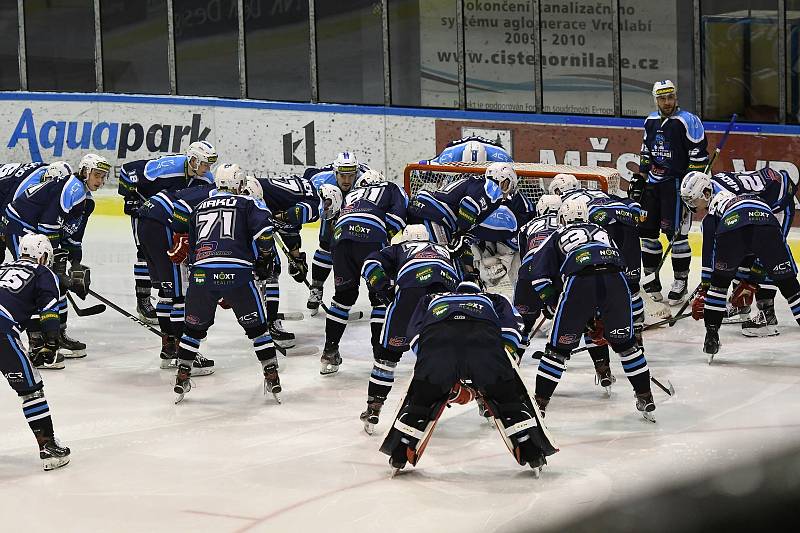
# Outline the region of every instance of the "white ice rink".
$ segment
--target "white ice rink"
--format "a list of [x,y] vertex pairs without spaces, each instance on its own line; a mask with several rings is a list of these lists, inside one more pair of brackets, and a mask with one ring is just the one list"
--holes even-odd
[[[201,350],[216,361],[216,374],[198,378],[183,404],[174,405],[173,372],[158,369],[159,338],[110,309],[96,317],[70,319],[70,333],[89,344],[87,359],[67,361],[66,370],[44,372],[45,387],[58,437],[72,448],[72,464],[54,472],[42,472],[34,439],[22,415],[19,398],[7,385],[0,388],[0,531],[231,532],[256,531],[397,532],[423,531],[508,532],[545,526],[632,496],[665,483],[728,467],[800,440],[800,330],[778,296],[779,337],[746,340],[735,326],[723,326],[722,349],[711,367],[702,353],[703,325],[689,320],[645,334],[646,353],[653,376],[673,383],[678,393],[671,399],[655,388],[657,425],[644,421],[635,410],[633,393],[613,354],[611,367],[618,379],[610,400],[594,382],[594,370],[588,355],[575,355],[547,411],[547,421],[561,451],[550,458],[540,480],[515,463],[496,431],[478,416],[475,404],[447,409],[419,466],[391,480],[386,456],[377,451],[413,369],[413,355],[404,356],[376,435],[366,436],[358,417],[363,408],[372,361],[367,320],[349,325],[341,347],[344,363],[336,376],[319,376],[319,355],[312,352],[324,342],[323,316],[285,324],[298,336],[299,347],[280,359],[283,406],[262,395],[262,374],[249,342],[229,312],[221,311]],[[93,289],[133,311],[133,248],[126,219],[97,216],[90,221],[83,261],[92,267]],[[306,289],[286,277],[281,310],[304,310]],[[521,370],[532,391],[537,364],[527,356]],[[364,290],[356,309],[369,309]],[[544,339],[536,339],[527,354],[543,347]],[[314,244],[313,231],[308,229],[306,243]]]

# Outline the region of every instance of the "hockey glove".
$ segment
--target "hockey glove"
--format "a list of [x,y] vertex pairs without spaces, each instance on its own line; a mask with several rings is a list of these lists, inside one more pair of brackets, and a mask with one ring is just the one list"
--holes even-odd
[[259,255],[254,264],[254,273],[256,278],[260,280],[265,280],[273,278],[276,273],[276,266],[275,255],[271,253]]
[[597,318],[590,321],[587,326],[588,330],[588,334],[594,344],[598,346],[603,346],[608,344],[608,342],[604,337],[604,324],[602,319]]
[[174,264],[180,264],[186,260],[189,250],[188,234],[184,233],[173,233],[173,245],[171,249],[166,252],[170,260]]
[[84,300],[88,294],[90,286],[90,268],[78,263],[72,265],[70,272],[69,290],[78,296],[82,300]]
[[555,307],[550,305],[551,304],[544,304],[542,308],[542,313],[546,319],[551,320],[554,318],[555,312]]
[[748,282],[740,282],[733,291],[730,300],[731,305],[734,307],[747,307],[752,305],[755,294],[758,289],[758,285],[755,285]]
[[142,201],[138,199],[134,198],[126,198],[124,201],[124,205],[123,209],[125,214],[135,218],[139,215],[139,211],[142,206]]
[[226,302],[224,298],[220,298],[218,302],[219,307],[223,309],[231,309],[231,305],[230,304]]
[[693,319],[698,321],[704,319],[704,309],[705,301],[707,290],[706,288],[699,289],[695,298],[692,303],[692,309],[691,314]]
[[69,255],[69,251],[63,248],[58,248],[53,251],[53,264],[52,269],[59,277],[66,276],[67,264],[68,259]]
[[635,173],[629,183],[628,192],[628,197],[636,202],[641,202],[642,197],[644,192],[646,181],[645,177],[639,173]]
[[375,298],[382,304],[388,306],[394,300],[395,296],[395,286],[390,284],[386,284],[377,289],[374,292]]
[[298,256],[295,256],[291,254],[288,255],[289,260],[288,269],[288,273],[293,279],[299,283],[303,283],[306,279],[308,271],[308,266],[305,252],[300,252]]
[[475,399],[475,390],[462,381],[458,381],[453,387],[450,392],[447,404],[456,404],[465,405]]

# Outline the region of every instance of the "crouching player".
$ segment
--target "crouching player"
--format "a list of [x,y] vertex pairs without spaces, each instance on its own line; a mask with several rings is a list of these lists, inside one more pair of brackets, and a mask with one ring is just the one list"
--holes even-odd
[[19,337],[21,329],[37,313],[45,341],[31,357],[55,361],[58,348],[59,334],[59,315],[57,307],[59,299],[58,281],[55,275],[48,267],[52,264],[53,250],[46,236],[38,234],[26,234],[19,239],[18,246],[19,260],[3,264],[0,268],[0,369],[10,385],[22,399],[23,413],[38,443],[44,470],[51,470],[66,465],[69,461],[70,450],[56,439],[41,377],[22,345]]
[[517,370],[514,355],[521,339],[522,321],[506,298],[500,295],[481,292],[478,286],[469,282],[462,282],[455,292],[427,295],[420,301],[411,320],[408,334],[413,335],[411,345],[417,356],[413,378],[397,416],[380,449],[384,453],[390,456],[390,465],[397,470],[403,468],[408,461],[415,466],[423,453],[437,421],[450,397],[458,403],[466,403],[472,396],[471,390],[460,390],[460,380],[470,382],[475,394],[484,399],[506,444],[520,465],[529,464],[538,473],[548,457],[557,451]]
[[218,168],[216,179],[217,190],[209,193],[209,197],[198,204],[192,216],[189,231],[190,269],[189,284],[186,295],[185,323],[177,354],[179,361],[174,391],[179,402],[191,388],[191,371],[201,342],[214,322],[215,310],[221,298],[233,309],[239,323],[253,343],[255,353],[263,368],[265,393],[271,392],[278,401],[281,390],[274,344],[269,334],[266,308],[254,280],[254,273],[260,279],[268,279],[274,272],[276,255],[269,211],[263,203],[239,194],[245,183],[245,174],[237,165],[226,164]]

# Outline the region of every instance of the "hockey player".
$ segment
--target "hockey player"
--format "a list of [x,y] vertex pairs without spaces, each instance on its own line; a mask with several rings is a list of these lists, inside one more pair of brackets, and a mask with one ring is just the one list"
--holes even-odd
[[[645,119],[643,141],[641,149],[639,172],[633,176],[629,188],[629,197],[640,204],[647,215],[640,225],[640,236],[642,240],[642,262],[645,276],[655,271],[661,259],[662,246],[658,238],[660,233],[664,233],[673,243],[671,254],[674,276],[674,281],[667,296],[669,305],[677,305],[686,299],[691,253],[687,234],[692,219],[679,200],[679,191],[682,178],[689,171],[702,171],[708,162],[707,143],[702,123],[697,116],[678,107],[677,90],[672,81],[664,80],[655,82],[652,92],[658,110],[652,113]],[[658,276],[643,288],[655,301],[663,300],[660,280]]]
[[[332,164],[320,169],[308,169],[304,175],[318,192],[323,184],[328,184],[338,187],[343,198],[352,188],[355,181],[369,169],[365,164],[359,164],[354,153],[345,151],[338,154]],[[323,297],[323,286],[332,269],[331,247],[332,243],[332,225],[324,218],[320,224],[319,237],[319,245],[313,257],[311,272],[312,276],[310,293],[307,305],[312,315],[316,315]]]
[[265,393],[271,393],[280,403],[279,394],[281,390],[274,344],[269,334],[266,308],[253,278],[268,279],[272,274],[276,256],[270,213],[263,203],[246,196],[238,195],[245,183],[245,174],[236,164],[227,164],[217,167],[216,188],[207,199],[199,203],[192,216],[188,239],[190,272],[188,289],[186,294],[185,323],[178,350],[179,361],[174,391],[180,401],[191,388],[192,366],[202,340],[213,323],[218,302],[222,298],[232,307],[239,323],[253,343],[255,353],[263,368]]
[[[366,257],[387,245],[393,236],[404,229],[408,202],[406,192],[394,183],[386,182],[382,174],[369,169],[360,179],[357,186],[345,196],[342,208],[333,226],[332,255],[335,284],[335,292],[326,316],[326,338],[322,356],[320,374],[325,375],[336,373],[342,361],[339,351],[339,342],[345,330],[351,308],[358,298],[361,273]],[[387,305],[370,293],[372,309],[370,321],[371,333],[371,346],[380,346],[380,337]]]
[[403,243],[388,246],[367,256],[361,273],[375,299],[388,306],[379,344],[373,345],[374,364],[368,386],[367,409],[360,415],[367,434],[372,434],[375,426],[378,422],[381,409],[392,387],[395,369],[403,353],[409,349],[408,324],[417,304],[425,295],[437,292],[448,292],[454,290],[460,278],[457,266],[453,262],[446,247],[431,242],[426,229],[421,225],[408,225],[403,230]]
[[[622,360],[624,371],[634,389],[636,397],[636,408],[647,420],[656,421],[652,413],[655,409],[650,387],[649,371],[643,350],[637,344],[634,336],[630,294],[624,274],[625,264],[621,253],[612,243],[607,232],[598,225],[588,222],[588,208],[581,198],[565,200],[559,211],[560,228],[553,232],[539,248],[532,259],[530,273],[534,289],[543,303],[543,314],[553,320],[553,328],[537,371],[536,400],[542,412],[546,408],[554,391],[566,369],[566,363],[588,323],[602,319],[604,326],[604,337]],[[559,296],[557,288],[562,281],[564,287]]]
[[137,311],[141,319],[149,323],[157,323],[157,315],[150,299],[152,282],[147,269],[147,263],[136,235],[138,211],[146,200],[161,191],[175,191],[200,182],[213,184],[213,175],[210,171],[211,166],[217,161],[217,153],[214,147],[206,141],[197,141],[190,144],[185,155],[170,155],[148,160],[139,160],[126,163],[120,167],[118,192],[124,198],[124,212],[131,217],[131,225],[137,252],[137,261],[134,265],[134,275],[137,304]]
[[726,311],[727,291],[739,267],[748,256],[754,255],[766,269],[767,274],[787,300],[795,318],[800,325],[800,285],[796,279],[797,269],[779,225],[768,204],[752,195],[737,195],[727,190],[714,192],[699,181],[685,178],[681,190],[681,197],[685,203],[701,212],[708,210],[703,220],[703,272],[710,272],[710,278],[704,279],[692,304],[692,316],[697,320],[703,317],[706,328],[706,333],[703,351],[707,354],[709,364],[720,347],[718,330]]
[[475,162],[479,163],[488,162],[513,162],[511,157],[499,142],[494,142],[479,136],[469,136],[449,142],[443,150],[433,159],[420,161],[420,163],[425,163],[446,164],[454,162]]
[[[176,367],[177,344],[182,334],[185,317],[185,284],[181,267],[188,254],[188,236],[191,213],[198,204],[209,197],[216,186],[202,183],[198,185],[175,191],[163,190],[150,197],[138,210],[134,227],[136,240],[145,259],[152,284],[157,288],[159,300],[156,309],[159,327],[163,334],[160,356],[160,368],[167,369]],[[208,375],[214,372],[214,361],[206,358],[198,353],[192,365],[194,376]]]
[[[272,213],[273,222],[278,236],[289,251],[288,264],[288,272],[298,283],[302,283],[307,279],[308,267],[305,252],[301,251],[301,240],[300,231],[303,225],[319,220],[319,197],[311,182],[300,177],[260,178],[248,176],[244,194],[263,200]],[[274,278],[265,281],[264,289],[268,314],[270,318],[270,333],[275,343],[284,348],[292,348],[295,344],[295,335],[284,330],[281,320],[277,319],[280,297],[278,279],[280,272],[280,263],[278,263]]]
[[[66,289],[70,289],[83,299],[86,295],[90,279],[88,268],[80,263],[82,257],[81,242],[88,218],[95,206],[91,193],[103,186],[112,165],[104,158],[95,154],[87,154],[80,161],[77,174],[64,179],[53,180],[30,188],[8,205],[5,212],[7,235],[6,245],[14,258],[18,258],[18,242],[23,235],[33,233],[45,235],[54,247],[54,272],[70,280],[69,285],[61,284],[62,293],[59,303],[61,325],[59,345],[66,357],[77,358],[86,357],[86,345],[66,335],[67,319]],[[71,262],[69,278],[67,276],[67,260]],[[36,336],[31,330],[33,343]]]
[[[47,400],[44,393],[42,379],[31,359],[55,362],[58,348],[59,314],[57,308],[59,296],[57,276],[47,267],[52,264],[53,250],[45,235],[31,233],[23,236],[18,243],[19,260],[0,265],[0,345],[0,370],[22,401],[23,413],[38,443],[44,470],[51,470],[69,464],[71,450],[61,444],[55,436]],[[37,314],[44,340],[43,344],[28,355],[20,340],[20,331]]]
[[[768,204],[780,226],[784,238],[788,237],[794,215],[794,197],[797,187],[787,172],[765,168],[758,171],[742,173],[732,172],[722,172],[710,177],[702,172],[691,172],[686,175],[682,187],[698,190],[710,189],[713,194],[720,191],[726,190],[738,195],[752,194]],[[745,321],[742,325],[742,333],[746,336],[769,336],[778,334],[777,321],[774,310],[774,298],[777,288],[765,275],[763,266],[759,263],[751,264],[755,258],[751,257],[740,266],[730,301],[732,305],[728,312],[729,316],[746,315],[750,313],[750,305],[754,294],[759,312],[752,318]],[[704,267],[703,272],[703,281],[709,281],[711,272]]]
[[468,390],[460,390],[460,381],[469,381],[476,394],[484,399],[507,446],[520,465],[527,464],[538,471],[546,462],[546,457],[557,451],[517,370],[513,357],[521,339],[522,320],[504,296],[481,292],[476,284],[462,282],[455,292],[426,295],[419,303],[411,320],[408,334],[412,336],[411,345],[417,355],[413,378],[396,418],[381,447],[381,451],[390,456],[390,465],[397,470],[409,463],[416,465],[425,448],[437,421],[449,398],[458,403],[466,403],[473,394]]

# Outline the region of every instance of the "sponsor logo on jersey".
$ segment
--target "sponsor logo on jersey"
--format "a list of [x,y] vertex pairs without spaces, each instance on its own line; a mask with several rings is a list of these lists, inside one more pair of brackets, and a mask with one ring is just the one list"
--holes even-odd
[[630,328],[628,325],[627,327],[619,328],[610,331],[609,333],[611,336],[622,337],[629,337],[630,335]]
[[348,225],[348,231],[354,234],[368,236],[372,229],[358,224],[352,224]]
[[193,278],[195,283],[200,285],[205,284],[206,280],[206,273],[204,270],[200,269],[196,269],[193,273]]
[[[650,150],[651,155],[656,162],[661,163],[672,158],[672,153],[670,144],[662,133],[657,133],[654,138],[654,143]],[[658,170],[656,169],[651,169],[651,172]]]
[[783,274],[789,272],[793,270],[793,266],[791,261],[785,261],[775,266],[772,270],[773,274]]
[[478,311],[479,312],[483,310],[484,306],[485,305],[475,302],[466,302],[458,304],[460,305],[458,306],[463,309],[474,311]]
[[240,323],[244,324],[258,320],[258,311],[254,311],[254,312],[249,313],[242,316],[239,320]]
[[185,322],[189,324],[196,325],[200,323],[200,321],[198,317],[190,314],[185,316]]
[[608,215],[605,211],[599,210],[601,211],[596,211],[592,216],[592,220],[596,223],[601,223],[607,220],[608,216]]
[[619,253],[615,250],[608,248],[604,249],[599,250],[599,254],[600,256],[609,257],[615,257],[619,255]]
[[433,269],[431,267],[427,267],[415,273],[416,281],[422,282],[427,281],[431,279],[433,273]]
[[740,217],[738,213],[733,213],[733,214],[726,216],[723,220],[723,224],[727,226],[733,226],[739,221]]
[[402,346],[406,346],[408,344],[407,339],[408,338],[401,336],[397,336],[399,337],[391,337],[389,340],[389,345],[398,347]]
[[233,284],[236,278],[236,274],[231,272],[217,272],[212,275],[214,282],[219,285],[228,285]]
[[565,334],[558,337],[558,344],[567,345],[574,344],[577,340],[577,336],[573,334]]
[[591,253],[587,251],[586,251],[578,253],[575,257],[575,261],[579,264],[582,264],[586,262],[591,260]]
[[751,218],[767,218],[771,215],[770,214],[763,211],[749,211],[747,215]]
[[214,241],[207,241],[207,242],[197,247],[195,251],[195,259],[198,260],[206,258],[212,255],[216,250],[218,246],[218,243]]
[[449,304],[442,304],[436,306],[432,308],[432,311],[433,315],[438,317],[441,316],[447,312],[449,308]]
[[451,317],[451,318],[457,320],[465,320],[466,318],[466,316],[462,314],[456,314]]
[[529,309],[529,306],[522,304],[517,304],[515,307],[518,312],[522,314],[523,313],[527,313]]
[[23,380],[24,376],[22,372],[7,372],[9,373],[4,373],[5,377],[10,381],[18,381]]

